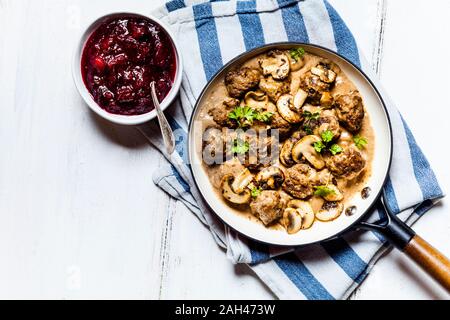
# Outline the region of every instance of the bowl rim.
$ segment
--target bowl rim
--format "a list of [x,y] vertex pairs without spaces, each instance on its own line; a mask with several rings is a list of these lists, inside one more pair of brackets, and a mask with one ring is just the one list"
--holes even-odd
[[168,35],[172,42],[176,58],[176,68],[175,77],[171,88],[168,94],[160,103],[161,109],[164,111],[174,100],[178,94],[181,85],[183,70],[183,63],[178,44],[173,33],[168,26],[168,25],[153,16],[140,13],[130,12],[122,11],[124,12],[116,12],[108,13],[96,18],[87,24],[87,27],[83,29],[73,53],[72,62],[72,76],[78,92],[90,109],[103,118],[114,123],[124,125],[138,125],[154,119],[157,115],[155,110],[139,115],[123,115],[110,113],[99,106],[87,88],[84,82],[81,70],[81,61],[83,52],[88,39],[101,23],[117,17],[121,17],[125,16],[132,17],[144,18],[149,20],[160,26]]
[[336,232],[330,236],[319,240],[303,243],[289,242],[269,241],[258,235],[251,234],[230,223],[222,213],[217,213],[206,199],[202,192],[197,179],[196,171],[192,165],[195,152],[191,141],[187,144],[188,158],[191,164],[189,167],[194,183],[206,205],[224,224],[247,238],[259,243],[282,247],[303,247],[332,240],[340,237],[349,231],[358,229],[362,220],[366,217],[377,204],[379,202],[379,198],[383,196],[383,187],[387,182],[392,162],[393,152],[393,138],[392,125],[388,110],[385,102],[385,98],[377,86],[374,80],[361,68],[344,56],[335,51],[320,45],[308,43],[292,41],[282,41],[263,45],[244,52],[235,57],[222,66],[206,84],[198,97],[190,118],[188,128],[188,137],[191,138],[194,126],[194,120],[201,101],[209,88],[223,72],[231,67],[243,58],[248,56],[252,56],[254,52],[266,50],[280,46],[299,46],[310,47],[324,51],[341,59],[348,64],[362,76],[368,83],[380,101],[381,109],[385,115],[387,128],[387,136],[389,137],[387,161],[384,172],[379,173],[382,178],[382,186],[377,190],[373,190],[374,196],[366,209],[358,218],[351,222],[344,228]]

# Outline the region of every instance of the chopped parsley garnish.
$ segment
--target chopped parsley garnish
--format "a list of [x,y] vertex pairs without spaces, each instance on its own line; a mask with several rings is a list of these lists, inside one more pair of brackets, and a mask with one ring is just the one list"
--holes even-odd
[[322,141],[318,141],[313,144],[313,146],[316,151],[316,152],[321,153],[326,147],[326,146]]
[[353,138],[353,140],[355,144],[358,149],[363,149],[368,143],[367,139],[359,135],[355,135]]
[[326,144],[332,141],[334,136],[333,132],[330,130],[325,130],[321,135],[322,141]]
[[237,106],[228,114],[228,118],[237,122],[238,126],[242,128],[243,127],[251,126],[254,120],[265,122],[270,122],[273,115],[273,112],[260,112],[248,106]]
[[335,155],[342,152],[343,150],[343,148],[337,144],[333,144],[329,149],[332,154]]
[[308,135],[312,135],[313,133],[313,131],[309,125],[305,125],[304,124],[303,129]]
[[290,53],[291,58],[295,60],[296,61],[298,61],[299,58],[302,58],[305,53],[305,50],[301,47],[297,47],[299,48],[294,48],[290,49],[289,53]]
[[335,194],[335,190],[332,189],[325,185],[321,185],[323,186],[316,186],[314,187],[315,189],[314,195],[318,196],[325,197],[331,194]]
[[320,115],[320,112],[316,112],[312,113],[309,111],[303,111],[303,118],[304,116],[306,120],[315,120],[319,119]]
[[273,114],[274,113],[270,112],[266,111],[267,112],[257,112],[255,119],[259,121],[264,122],[266,123],[271,121]]
[[255,187],[255,186],[251,188],[251,196],[254,198],[258,197],[261,193],[262,192],[262,188],[260,187]]
[[249,151],[250,147],[249,143],[250,142],[239,139],[235,139],[233,142],[233,145],[231,150],[233,153],[240,154],[244,154]]

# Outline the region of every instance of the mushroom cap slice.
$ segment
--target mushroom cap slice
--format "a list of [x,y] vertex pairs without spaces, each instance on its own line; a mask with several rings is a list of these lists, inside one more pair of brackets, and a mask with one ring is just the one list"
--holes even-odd
[[326,201],[339,201],[343,200],[344,197],[342,193],[338,188],[338,187],[333,184],[330,184],[326,187],[334,192],[330,193],[323,197]]
[[315,217],[319,220],[324,222],[331,221],[339,217],[341,214],[343,210],[344,206],[341,202],[337,202],[333,201],[331,202],[325,202],[322,206],[322,207],[315,215]]
[[236,193],[238,194],[242,193],[249,184],[253,179],[253,176],[250,171],[246,168],[240,172],[234,179],[234,180],[231,185],[232,190]]
[[236,204],[245,204],[250,202],[251,198],[251,194],[250,190],[246,189],[240,194],[235,193],[232,189],[231,184],[234,179],[234,175],[228,174],[230,175],[225,175],[222,180],[221,189],[222,187],[222,194],[225,199],[230,202]]
[[322,157],[314,148],[314,143],[322,141],[321,139],[314,135],[309,135],[304,137],[295,143],[292,149],[292,157],[295,162],[301,162],[301,156],[303,155],[309,163],[311,163],[315,168],[320,170],[325,166],[325,162]]
[[245,106],[250,106],[253,108],[260,109],[266,107],[267,103],[269,102],[269,98],[264,92],[260,91],[250,91],[246,93],[243,101]]
[[301,114],[295,111],[294,112],[295,108],[292,95],[288,94],[282,94],[284,95],[280,96],[277,102],[277,108],[279,113],[284,119],[290,123],[298,123],[302,121],[302,117]]
[[311,73],[317,76],[319,76],[320,80],[326,83],[331,83],[335,81],[337,76],[337,74],[333,71],[325,67],[324,65],[320,64],[315,67],[311,68]]
[[295,163],[292,158],[292,149],[294,145],[294,141],[291,139],[287,139],[283,144],[280,151],[280,162],[286,167],[290,167],[294,165]]
[[305,64],[304,61],[303,57],[298,57],[297,60],[296,60],[289,55],[290,67],[291,71],[295,72],[296,71],[300,70],[304,65]]
[[282,80],[286,78],[289,74],[290,70],[290,65],[288,56],[282,52],[277,50],[273,50],[268,52],[265,58],[260,60],[260,65],[263,70],[263,75],[267,76],[268,75],[272,75],[273,78],[277,80]]
[[312,207],[310,203],[309,202],[295,199],[288,202],[288,208],[295,208],[300,214],[302,218],[302,224],[301,229],[307,229],[311,227],[313,225],[315,218],[314,212]]
[[263,189],[277,189],[281,186],[284,181],[284,174],[281,168],[274,166],[262,169],[256,176],[255,179],[259,186]]
[[296,233],[301,230],[302,226],[302,217],[300,213],[297,209],[293,208],[286,208],[283,213],[283,217],[280,221],[281,223],[286,229],[289,234],[293,234]]

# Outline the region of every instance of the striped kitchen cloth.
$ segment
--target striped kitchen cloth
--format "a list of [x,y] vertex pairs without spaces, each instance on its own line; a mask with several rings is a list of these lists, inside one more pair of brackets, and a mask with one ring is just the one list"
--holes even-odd
[[[384,190],[389,207],[410,225],[433,206],[443,195],[433,172],[417,144],[410,130],[373,75],[369,64],[363,59],[351,33],[332,6],[325,0],[277,0],[216,1],[172,0],[153,14],[171,26],[180,46],[184,62],[184,71],[180,99],[168,109],[167,113],[176,136],[176,152],[171,156],[165,155],[168,160],[167,170],[155,172],[153,179],[155,183],[173,197],[183,202],[203,223],[209,227],[216,242],[225,249],[229,258],[235,263],[246,263],[280,299],[346,299],[366,277],[377,259],[390,248],[382,237],[372,232],[350,232],[341,238],[303,248],[287,248],[273,247],[254,242],[236,233],[221,222],[207,207],[195,186],[187,162],[187,123],[197,98],[208,80],[228,61],[242,52],[267,43],[286,41],[294,41],[318,44],[329,48],[345,56],[363,69],[380,88],[388,109],[393,127],[394,151],[390,175]],[[140,128],[154,146],[164,153],[163,141],[158,133],[157,123],[153,122]],[[374,221],[380,218],[379,208],[374,208],[369,220]]]

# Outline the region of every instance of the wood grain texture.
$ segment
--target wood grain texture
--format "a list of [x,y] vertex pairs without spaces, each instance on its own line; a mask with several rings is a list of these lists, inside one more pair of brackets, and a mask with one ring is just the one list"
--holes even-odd
[[415,235],[404,249],[405,254],[406,254],[439,283],[450,293],[450,263],[449,259],[418,235]]

